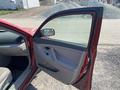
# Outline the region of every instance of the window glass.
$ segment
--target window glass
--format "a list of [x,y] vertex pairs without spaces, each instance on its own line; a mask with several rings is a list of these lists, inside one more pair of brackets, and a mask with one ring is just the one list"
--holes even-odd
[[69,42],[75,44],[82,45],[86,47],[87,47],[89,39],[91,28],[92,21],[92,17],[91,15],[83,14],[81,15],[72,15],[59,17],[52,20],[45,25],[42,29],[49,28],[53,28],[55,30],[55,34],[54,36],[50,36],[49,38],[59,40],[67,42],[65,43]]

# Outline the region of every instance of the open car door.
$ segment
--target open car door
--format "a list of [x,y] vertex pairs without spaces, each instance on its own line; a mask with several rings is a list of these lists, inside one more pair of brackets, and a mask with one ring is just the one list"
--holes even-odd
[[49,17],[39,28],[35,34],[34,39],[34,52],[37,64],[38,67],[56,79],[64,83],[69,85],[73,85],[81,90],[90,90],[91,88],[91,84],[93,69],[94,64],[97,51],[98,39],[99,39],[101,24],[102,23],[103,9],[102,7],[93,7],[89,8],[82,8],[67,10],[59,12]]

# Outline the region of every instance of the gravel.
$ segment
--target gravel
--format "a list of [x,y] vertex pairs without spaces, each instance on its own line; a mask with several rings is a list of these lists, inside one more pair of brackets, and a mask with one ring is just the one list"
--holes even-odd
[[53,6],[44,12],[43,11],[42,17],[45,17],[46,18],[55,13],[63,10],[71,9],[76,8],[91,7],[103,7],[104,9],[104,13],[103,17],[106,19],[120,19],[120,9],[114,6],[107,4],[100,3],[96,2],[92,2],[91,4],[91,2],[87,2],[81,3],[69,2],[71,3],[60,3]]
[[92,89],[95,90],[120,90],[120,45],[116,45],[118,44],[114,45],[103,45],[99,46],[98,50],[98,54],[96,63],[95,64],[95,68],[93,76],[93,85]]

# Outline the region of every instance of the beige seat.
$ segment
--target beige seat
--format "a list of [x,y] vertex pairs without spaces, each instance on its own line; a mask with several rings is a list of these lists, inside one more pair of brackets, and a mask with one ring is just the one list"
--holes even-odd
[[10,70],[8,68],[0,67],[0,90],[4,90],[9,86],[12,81],[12,74]]

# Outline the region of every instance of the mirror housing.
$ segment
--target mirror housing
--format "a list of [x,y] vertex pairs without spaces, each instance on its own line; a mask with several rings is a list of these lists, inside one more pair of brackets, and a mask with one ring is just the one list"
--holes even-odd
[[43,28],[40,32],[42,37],[43,36],[54,36],[55,34],[55,30],[52,28],[46,28],[44,30]]

